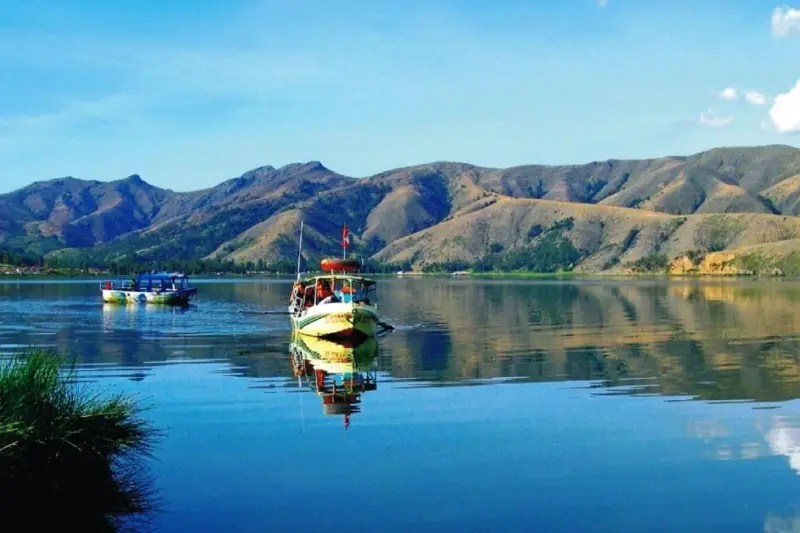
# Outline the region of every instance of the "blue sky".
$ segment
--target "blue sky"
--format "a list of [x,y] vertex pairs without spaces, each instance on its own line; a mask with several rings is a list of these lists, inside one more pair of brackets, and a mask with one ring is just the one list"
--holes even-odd
[[[694,1],[591,0],[425,1],[180,0],[124,2],[31,0],[5,3],[0,21],[0,193],[35,181],[67,176],[111,181],[136,172],[153,184],[181,191],[210,186],[261,165],[316,160],[345,175],[364,176],[394,167],[437,160],[457,160],[491,167],[531,163],[574,163],[611,158],[637,158],[690,153],[721,145],[800,144],[800,85],[800,25],[800,0],[794,6],[760,0]],[[735,89],[735,99],[721,97],[726,88]]]

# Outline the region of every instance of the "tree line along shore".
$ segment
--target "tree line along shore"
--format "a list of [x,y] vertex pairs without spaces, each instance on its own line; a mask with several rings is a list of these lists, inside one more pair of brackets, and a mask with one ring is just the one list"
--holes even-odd
[[[602,275],[625,276],[647,275],[702,276],[800,276],[800,251],[775,256],[755,251],[693,251],[671,258],[662,253],[653,253],[622,265],[606,263],[599,268],[574,267],[582,257],[580,251],[565,240],[545,240],[535,247],[524,248],[500,255],[499,245],[494,245],[485,256],[475,261],[424,262],[415,266],[413,261],[397,263],[383,263],[370,259],[363,259],[362,272],[377,275],[399,274],[407,276],[452,274],[485,277],[489,276]],[[180,260],[143,262],[127,260],[114,261],[106,264],[57,260],[36,255],[0,251],[0,277],[82,277],[125,276],[154,271],[182,272],[195,276],[271,276],[296,274],[297,261],[284,260],[269,262],[264,260],[241,262],[214,260]],[[316,272],[320,258],[310,257],[302,261],[303,272]]]

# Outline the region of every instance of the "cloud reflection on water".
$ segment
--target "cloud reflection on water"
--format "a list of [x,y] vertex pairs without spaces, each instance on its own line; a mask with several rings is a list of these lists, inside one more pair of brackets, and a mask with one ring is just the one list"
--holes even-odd
[[766,434],[766,439],[769,444],[771,452],[775,455],[786,456],[789,460],[789,466],[800,476],[800,427],[791,423],[787,417],[774,417],[772,420],[772,425]]

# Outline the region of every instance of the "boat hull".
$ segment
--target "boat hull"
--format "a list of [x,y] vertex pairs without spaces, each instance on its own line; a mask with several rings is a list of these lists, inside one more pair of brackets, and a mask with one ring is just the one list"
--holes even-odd
[[313,337],[334,337],[363,336],[372,337],[377,334],[379,317],[375,308],[364,304],[340,303],[329,303],[315,306],[305,309],[298,314],[291,317],[293,328],[297,333]]
[[197,292],[197,288],[181,289],[176,291],[158,292],[153,292],[106,289],[102,289],[102,298],[104,303],[131,304],[129,303],[168,305],[188,305],[190,301],[194,298]]

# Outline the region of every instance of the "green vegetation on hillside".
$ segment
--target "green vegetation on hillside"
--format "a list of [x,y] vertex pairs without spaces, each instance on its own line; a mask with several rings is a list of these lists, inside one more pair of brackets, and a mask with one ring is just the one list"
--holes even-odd
[[504,254],[488,255],[473,265],[473,269],[478,272],[486,272],[490,271],[507,272],[524,271],[536,273],[547,273],[563,271],[570,271],[583,256],[570,242],[554,231],[527,246],[512,250]]
[[[554,223],[545,229],[536,224],[528,235],[530,240],[527,245],[507,250],[501,243],[493,243],[489,245],[487,254],[475,262],[460,260],[424,263],[422,270],[426,272],[449,272],[471,270],[478,272],[525,272],[538,273],[569,272],[586,255],[572,244],[563,234],[574,229],[574,218],[568,217]],[[454,242],[458,241],[459,237],[455,237]]]
[[44,266],[45,262],[43,256],[29,252],[25,253],[15,252],[8,250],[0,250],[0,265],[19,266]]
[[666,271],[669,266],[669,261],[666,255],[661,253],[654,253],[632,262],[628,265],[634,272],[647,273],[658,273]]
[[783,256],[767,256],[762,253],[756,252],[745,252],[735,257],[733,261],[734,265],[744,270],[755,273],[765,273],[774,275],[793,276],[800,276],[800,251],[793,251]]

